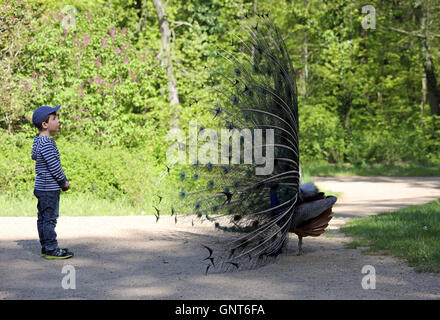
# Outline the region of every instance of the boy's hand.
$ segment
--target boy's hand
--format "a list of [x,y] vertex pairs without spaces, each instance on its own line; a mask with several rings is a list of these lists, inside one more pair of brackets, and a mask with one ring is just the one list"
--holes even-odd
[[62,188],[63,191],[66,191],[70,189],[70,185],[68,181],[66,183]]

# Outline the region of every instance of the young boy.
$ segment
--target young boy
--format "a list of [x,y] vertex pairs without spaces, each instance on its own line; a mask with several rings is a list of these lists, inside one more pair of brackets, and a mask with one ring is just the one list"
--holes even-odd
[[35,167],[36,175],[34,194],[38,200],[38,217],[37,224],[40,243],[42,247],[41,252],[41,256],[47,259],[64,259],[71,258],[74,254],[67,249],[59,249],[56,237],[55,228],[59,214],[59,204],[60,188],[64,191],[70,190],[70,185],[62,169],[59,156],[59,152],[55,142],[49,137],[59,130],[60,124],[56,112],[60,108],[60,104],[56,107],[42,106],[36,109],[33,114],[32,121],[35,127],[39,128],[39,135],[35,136],[31,155],[32,159],[36,161]]

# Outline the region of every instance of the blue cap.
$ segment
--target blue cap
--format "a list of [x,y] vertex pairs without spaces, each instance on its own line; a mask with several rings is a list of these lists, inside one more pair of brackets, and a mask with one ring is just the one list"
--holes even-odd
[[40,128],[41,128],[42,124],[46,119],[48,115],[60,109],[61,105],[54,107],[45,106],[41,106],[36,109],[35,110],[33,114],[32,121],[35,127]]

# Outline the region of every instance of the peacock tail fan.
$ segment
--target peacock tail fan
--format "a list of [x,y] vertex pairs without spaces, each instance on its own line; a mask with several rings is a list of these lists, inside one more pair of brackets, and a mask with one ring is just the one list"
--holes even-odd
[[212,86],[214,101],[197,101],[210,111],[218,125],[217,130],[208,130],[202,125],[197,127],[199,146],[198,157],[192,159],[192,163],[171,169],[173,177],[181,183],[174,194],[172,214],[189,215],[212,222],[217,230],[228,233],[227,237],[221,237],[221,249],[213,249],[212,245],[206,245],[209,255],[204,261],[207,265],[207,271],[225,271],[252,268],[261,266],[277,257],[283,250],[297,210],[299,190],[298,107],[295,74],[286,46],[280,33],[267,16],[259,16],[255,21],[246,23],[234,37],[233,47],[229,50],[218,49],[219,65],[224,64],[223,70],[213,70],[213,76],[217,79]]

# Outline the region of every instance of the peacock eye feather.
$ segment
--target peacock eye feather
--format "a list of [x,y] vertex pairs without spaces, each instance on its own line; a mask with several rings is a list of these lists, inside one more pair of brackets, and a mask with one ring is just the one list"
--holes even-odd
[[197,172],[194,176],[194,179],[198,179],[199,178],[199,174]]
[[241,71],[238,69],[236,69],[235,72],[236,76],[240,76],[241,75]]
[[184,172],[183,171],[180,175],[181,180],[184,180],[186,176]]
[[186,194],[183,190],[181,193],[180,191],[180,197],[183,198],[187,195]]
[[196,204],[195,209],[198,209],[202,206],[199,204],[200,203]]

